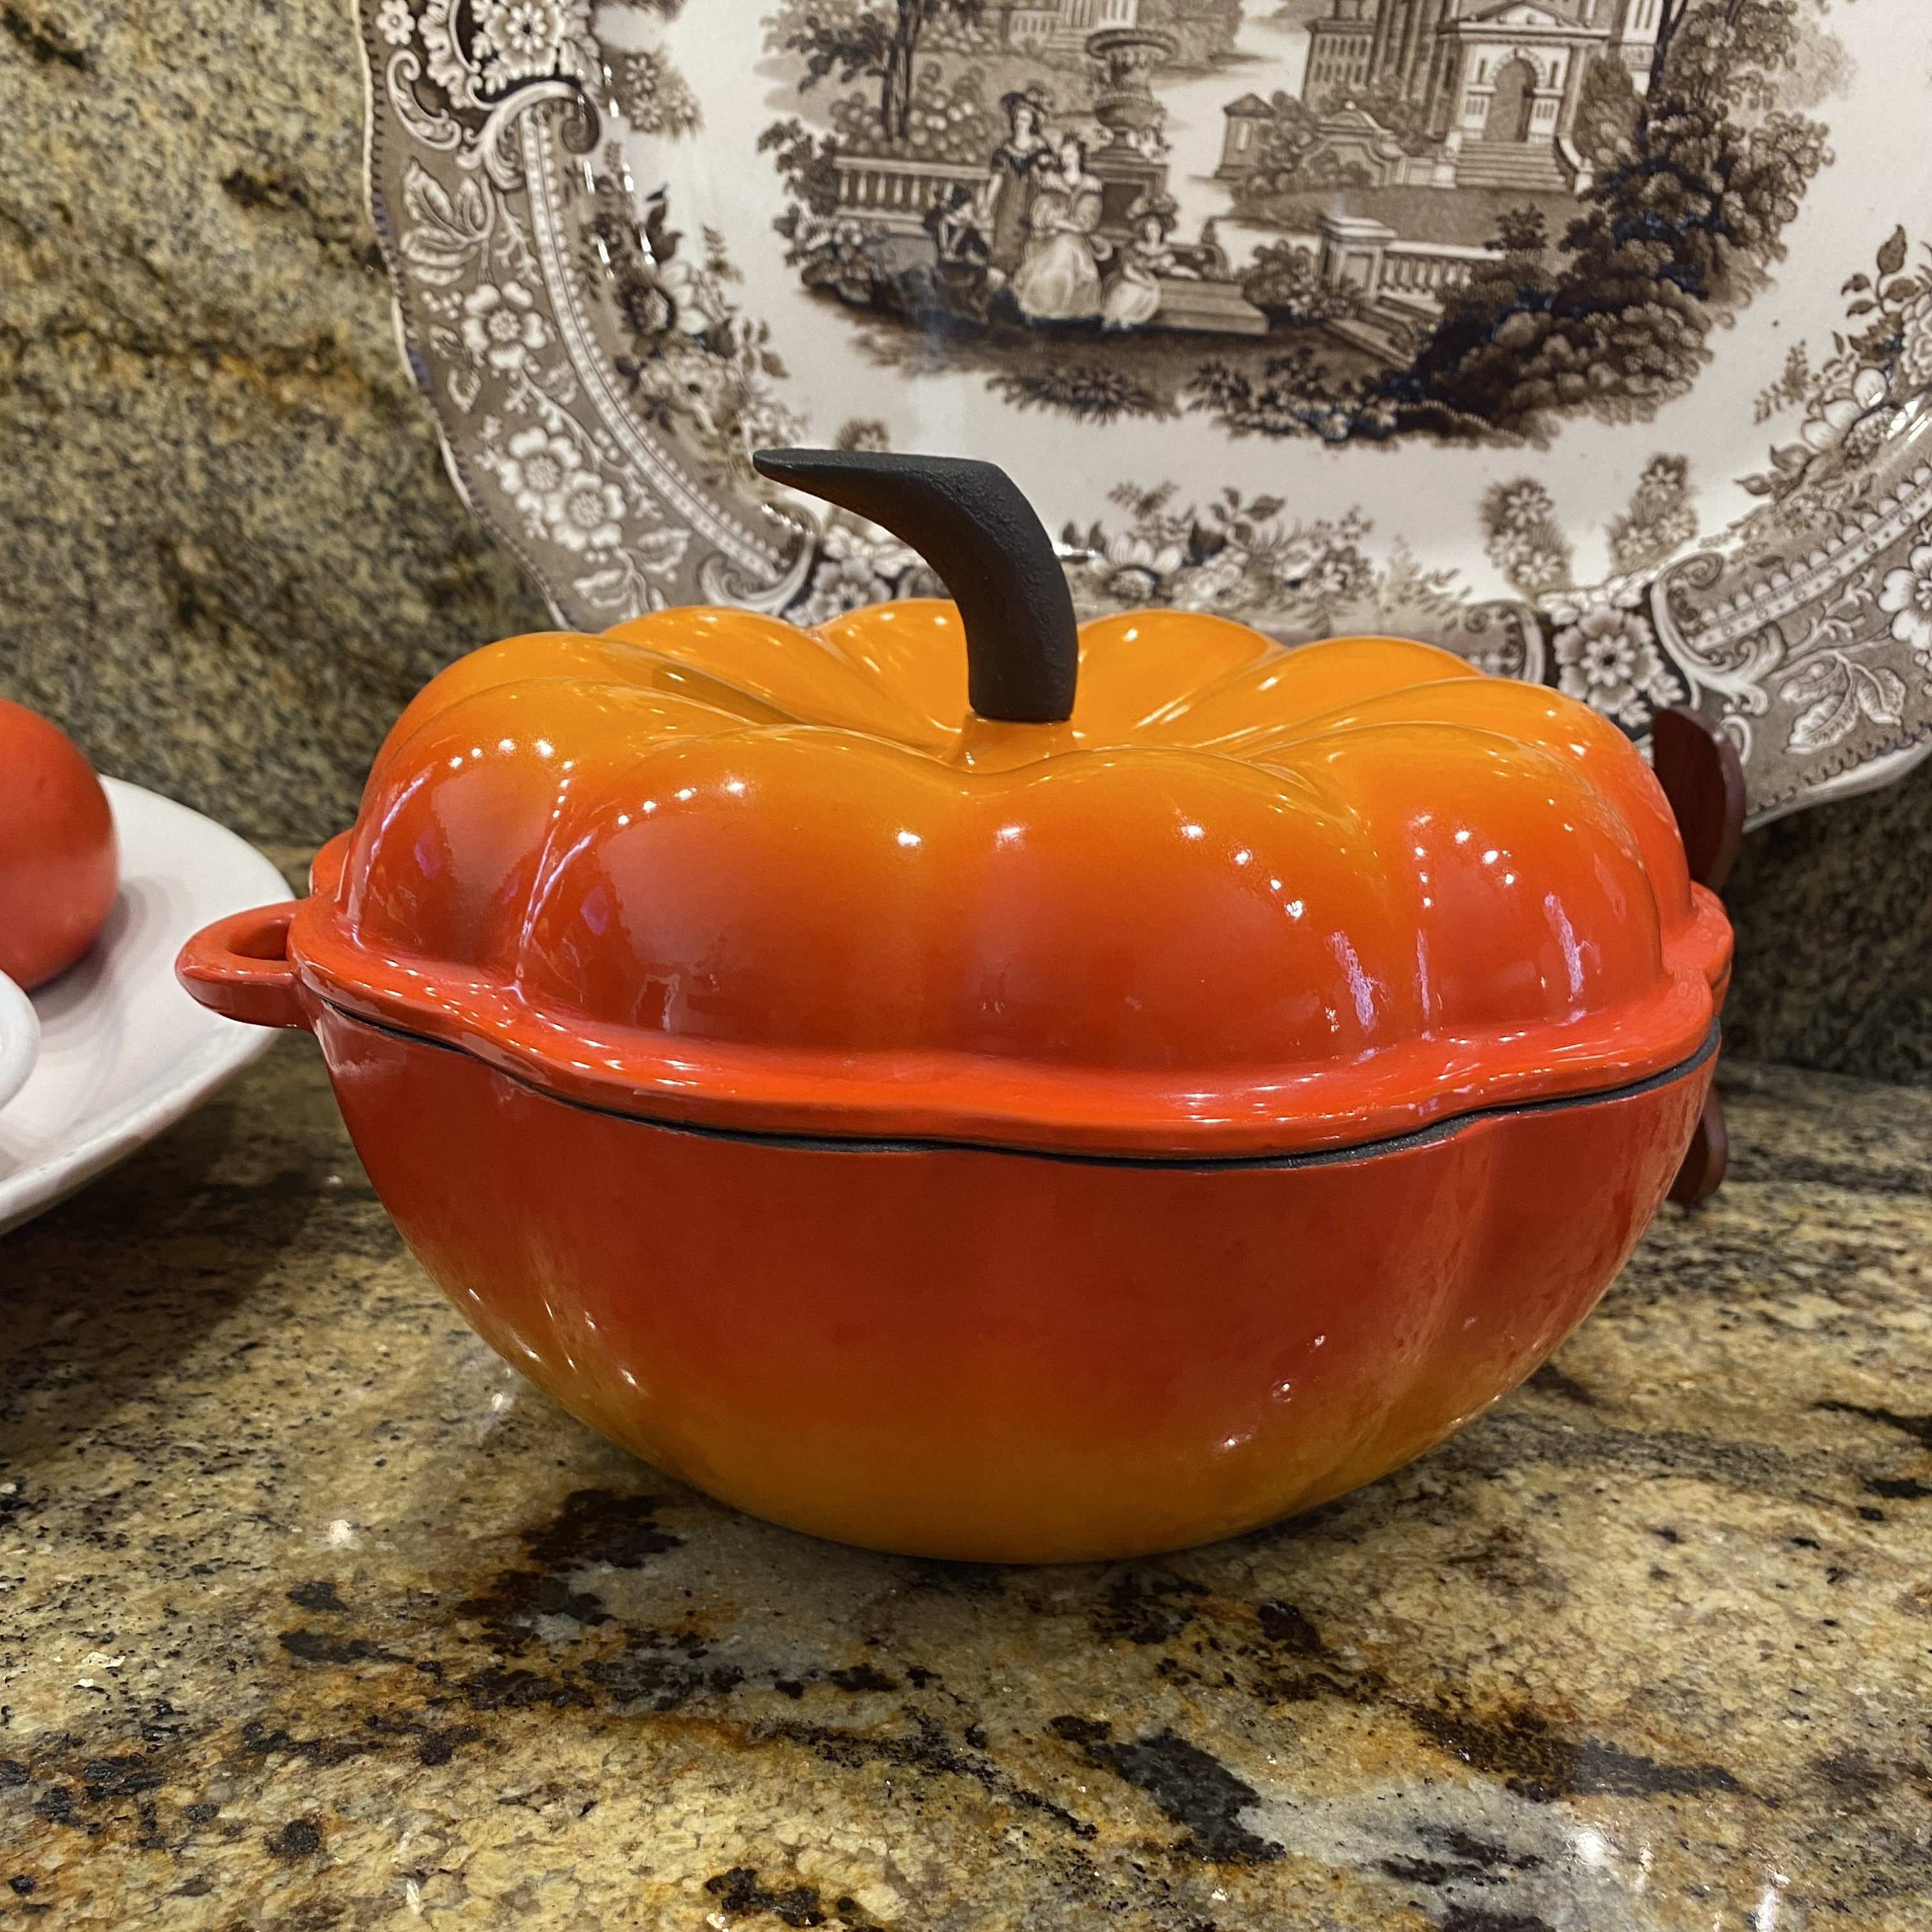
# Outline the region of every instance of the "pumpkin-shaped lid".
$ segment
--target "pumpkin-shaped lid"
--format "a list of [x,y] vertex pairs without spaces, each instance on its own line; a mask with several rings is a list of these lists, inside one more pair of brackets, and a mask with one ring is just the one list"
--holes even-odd
[[1238,622],[1166,610],[1074,623],[1052,547],[1000,472],[928,459],[786,456],[761,464],[915,537],[962,598],[866,606],[808,631],[740,609],[670,609],[590,634],[520,636],[476,652],[436,677],[407,708],[377,758],[355,827],[324,850],[290,950],[315,992],[354,1012],[464,1048],[560,1095],[674,1124],[758,1133],[964,1142],[1075,1153],[1214,1159],[1303,1153],[1382,1138],[1468,1111],[1611,1090],[1667,1071],[1702,1050],[1730,946],[1715,897],[1690,882],[1671,810],[1645,761],[1619,731],[1587,707],[1415,642],[1363,637],[1287,649]]

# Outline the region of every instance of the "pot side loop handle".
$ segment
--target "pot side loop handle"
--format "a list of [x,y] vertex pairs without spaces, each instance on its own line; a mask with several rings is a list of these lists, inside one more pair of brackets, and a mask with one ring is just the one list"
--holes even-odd
[[309,1029],[310,1022],[302,1002],[296,969],[288,957],[286,941],[299,902],[292,901],[236,913],[204,927],[187,942],[175,962],[177,980],[198,1003],[232,1020],[265,1027]]

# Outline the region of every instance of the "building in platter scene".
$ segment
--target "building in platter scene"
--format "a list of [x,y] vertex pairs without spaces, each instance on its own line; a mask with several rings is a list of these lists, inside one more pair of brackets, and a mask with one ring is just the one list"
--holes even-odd
[[1072,52],[1083,49],[1088,37],[1097,31],[1132,27],[1136,24],[1139,0],[1043,0],[1043,4],[998,5],[990,9],[999,43],[1016,49],[1051,50]]
[[[1663,0],[1331,0],[1331,13],[1312,23],[1301,100],[1310,113],[1335,121],[1335,136],[1352,151],[1349,159],[1376,184],[1461,185],[1576,190],[1588,184],[1582,163],[1569,140],[1584,79],[1595,62],[1621,62],[1640,93],[1648,87]],[[1400,97],[1413,109],[1437,151],[1424,158],[1407,154],[1355,105],[1353,98]],[[1229,105],[1221,178],[1237,178],[1256,146],[1266,104],[1251,95]]]

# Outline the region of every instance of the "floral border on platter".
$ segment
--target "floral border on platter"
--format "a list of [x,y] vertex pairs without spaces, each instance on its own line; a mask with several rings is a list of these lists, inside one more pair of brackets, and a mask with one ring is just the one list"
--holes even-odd
[[[662,50],[606,47],[592,32],[590,0],[358,0],[368,80],[368,183],[410,371],[434,406],[451,476],[474,511],[518,551],[566,623],[590,629],[678,602],[731,602],[812,623],[862,603],[934,587],[920,559],[884,531],[836,511],[822,518],[778,496],[750,468],[751,451],[804,435],[777,391],[785,370],[766,328],[741,310],[724,237],[680,232],[663,191],[640,195],[610,129],[686,139],[700,125],[700,109]],[[1586,589],[1570,583],[1573,545],[1534,476],[1499,484],[1472,507],[1472,543],[1520,595],[1482,598],[1452,569],[1424,570],[1399,537],[1381,544],[1360,509],[1303,521],[1276,497],[1184,503],[1172,484],[1120,485],[1116,518],[1062,533],[1062,552],[1083,614],[1154,602],[1236,616],[1289,642],[1372,629],[1431,639],[1499,674],[1553,686],[1592,704],[1644,744],[1654,708],[1688,703],[1732,734],[1744,757],[1752,824],[1887,782],[1932,752],[1932,453],[1919,448],[1932,407],[1932,258],[1916,265],[1902,226],[1846,284],[1846,324],[1815,368],[1800,345],[1756,400],[1760,423],[1802,412],[1796,436],[1772,448],[1765,472],[1738,480],[1761,501],[1730,530],[1700,542],[1686,457],[1653,457],[1606,536],[1618,575]],[[639,0],[638,14],[674,16],[682,0]],[[861,419],[838,427],[848,442],[882,434]]]

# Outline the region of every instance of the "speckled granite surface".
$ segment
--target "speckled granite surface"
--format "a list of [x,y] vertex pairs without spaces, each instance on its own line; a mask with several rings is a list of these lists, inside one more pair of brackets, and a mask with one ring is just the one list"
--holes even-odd
[[64,1926],[689,1928],[1394,1928],[1496,1932],[1922,1928],[1932,1915],[1932,1418],[1925,1414],[1932,1245],[1932,1095],[1774,1070],[1726,1070],[1736,1166],[1715,1202],[1665,1214],[1598,1313],[1533,1384],[1421,1464],[1290,1526],[1152,1563],[1022,1572],[897,1561],[817,1544],[729,1514],[600,1443],[487,1354],[410,1262],[353,1162],[309,1042],[291,1037],[215,1102],[88,1192],[0,1244],[8,1315],[0,1408],[0,1916]]
[[1932,1084],[1932,778],[1930,761],[1883,790],[1794,815],[1748,836],[1725,896],[1737,932],[1737,968],[1724,1018],[1727,1046],[1742,1056],[1794,1063],[1922,1085]]
[[0,30],[0,692],[58,718],[102,766],[254,832],[322,838],[346,820],[380,735],[420,682],[463,650],[550,619],[513,560],[475,524],[444,474],[433,425],[397,355],[387,284],[362,196],[362,91],[352,16],[338,0],[160,0],[134,8],[93,0],[4,0]]

